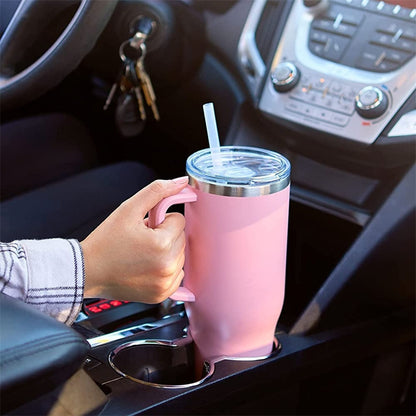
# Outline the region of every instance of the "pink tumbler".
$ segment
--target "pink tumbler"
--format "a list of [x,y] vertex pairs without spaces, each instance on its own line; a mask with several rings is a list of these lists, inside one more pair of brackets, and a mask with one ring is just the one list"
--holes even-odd
[[187,239],[183,286],[170,297],[184,302],[189,322],[189,332],[195,344],[197,365],[201,368],[204,361],[211,361],[223,357],[252,357],[267,356],[272,351],[276,325],[282,309],[284,297],[290,180],[290,162],[278,153],[257,148],[228,146],[220,148],[220,164],[214,164],[209,149],[200,150],[188,158],[186,168],[190,178],[188,187],[179,194],[165,199],[149,213],[150,226],[154,226],[163,221],[166,211],[170,205],[185,202],[186,234]]

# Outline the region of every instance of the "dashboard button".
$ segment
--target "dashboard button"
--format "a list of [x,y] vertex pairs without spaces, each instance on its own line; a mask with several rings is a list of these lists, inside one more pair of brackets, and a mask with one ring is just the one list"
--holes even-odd
[[395,23],[388,23],[387,26],[377,26],[376,32],[383,32],[392,36],[394,36],[401,28],[398,24],[398,23],[393,22]]
[[[351,39],[348,37],[342,36],[332,33],[326,33],[321,30],[315,29],[311,29],[309,36],[309,48],[314,54],[332,61],[339,62],[349,44]],[[322,39],[326,39],[325,43]]]
[[404,29],[402,37],[408,38],[412,40],[416,41],[416,28],[414,27],[408,27]]
[[403,35],[403,31],[401,30],[394,35],[383,33],[377,32],[372,38],[370,42],[374,44],[380,45],[395,49],[402,50],[407,52],[416,53],[416,42],[410,39],[405,38],[401,37]]
[[355,34],[357,26],[343,23],[336,20],[334,21],[323,18],[318,18],[313,21],[312,28],[315,29],[327,32],[344,36],[351,37]]
[[396,62],[394,62],[385,60],[379,64],[378,69],[381,72],[389,72],[393,71],[399,67],[400,65]]
[[323,109],[318,109],[320,110],[316,111],[316,118],[317,118],[323,121],[330,122],[331,122],[331,118],[333,114],[331,111]]
[[348,124],[349,118],[348,116],[340,114],[334,113],[332,113],[331,118],[331,122],[339,126],[345,126]]
[[315,55],[322,56],[323,54],[324,48],[324,44],[321,43],[311,42],[310,41],[309,48]]
[[338,95],[339,94],[340,94],[343,88],[343,85],[341,83],[337,82],[332,82],[330,86],[329,93]]
[[391,34],[376,32],[373,36],[370,42],[376,44],[384,46],[391,46],[392,44],[393,34]]
[[308,102],[309,95],[309,91],[310,91],[308,87],[303,87],[301,88],[297,88],[292,91],[290,95],[290,97],[301,101]]
[[411,55],[404,52],[373,45],[367,45],[362,52],[356,62],[356,67],[359,68],[376,72],[388,72],[397,69],[409,59],[411,58]]
[[318,18],[313,21],[312,28],[318,29],[324,31],[332,32],[333,30],[333,22],[330,20],[328,19]]
[[350,115],[354,112],[355,106],[355,101],[350,99],[345,98],[344,96],[341,96],[333,101],[331,109],[338,112],[343,114]]
[[312,106],[305,104],[303,107],[303,114],[311,117],[315,117],[315,116],[317,109]]
[[291,111],[298,113],[302,113],[304,112],[305,104],[302,103],[295,100],[291,100],[286,104],[286,108]]
[[316,107],[312,105],[305,103],[298,102],[297,100],[290,100],[286,105],[286,109],[292,112],[313,118],[314,119],[326,122],[327,123],[336,125],[340,126],[344,126],[349,122],[349,117],[345,115],[337,113],[328,109]]
[[395,44],[397,48],[407,52],[410,52],[414,54],[416,53],[416,42],[408,39],[402,38],[400,40],[399,38]]
[[326,44],[328,40],[328,34],[320,30],[312,29],[311,29],[310,33],[310,37],[311,41],[323,44]]
[[330,81],[326,78],[322,76],[323,77],[316,78],[312,83],[312,88],[322,91],[329,87]]
[[334,6],[327,12],[327,16],[334,21],[336,20],[340,13],[341,15],[342,13],[342,22],[345,23],[356,26],[358,26],[361,22],[364,17],[363,14],[356,10],[347,8],[345,7]]
[[386,50],[386,59],[393,62],[393,63],[404,64],[407,60],[411,58],[411,57],[412,56],[407,53],[402,51],[390,50]]
[[335,30],[337,34],[343,35],[346,36],[351,37],[355,34],[356,30],[356,27],[352,25],[342,23],[338,25]]
[[345,50],[349,43],[349,39],[338,36],[332,36],[329,41],[325,46],[323,56],[328,59],[336,62],[340,60]]

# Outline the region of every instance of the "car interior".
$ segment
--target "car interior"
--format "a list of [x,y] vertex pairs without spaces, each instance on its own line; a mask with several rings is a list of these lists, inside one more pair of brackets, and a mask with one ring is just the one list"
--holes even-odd
[[[153,305],[116,299],[84,298],[82,312],[70,328],[3,294],[0,299],[0,401],[2,414],[177,415],[190,414],[271,415],[305,414],[415,415],[416,139],[416,2],[410,0],[0,0],[1,220],[0,236],[2,243],[20,239],[75,238],[81,241],[121,203],[151,181],[184,176],[187,157],[209,146],[202,107],[210,101],[214,104],[221,146],[247,146],[275,151],[287,158],[291,166],[285,300],[276,328],[276,344],[271,354],[260,359],[239,360],[226,357],[206,364],[202,375],[194,375],[192,343],[185,343],[188,321],[183,301],[169,300]],[[135,63],[142,63],[140,80],[136,79]]]

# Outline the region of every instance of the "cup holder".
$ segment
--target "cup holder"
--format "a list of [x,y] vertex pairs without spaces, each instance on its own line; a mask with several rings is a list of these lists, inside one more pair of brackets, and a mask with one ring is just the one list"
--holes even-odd
[[214,373],[215,367],[215,363],[224,360],[253,361],[265,359],[279,352],[281,348],[276,338],[273,351],[270,355],[261,357],[221,357],[210,362],[205,362],[201,375],[197,378],[194,366],[194,346],[191,338],[188,336],[174,341],[156,340],[139,340],[126,343],[119,346],[112,351],[108,358],[110,366],[119,374],[126,378],[142,384],[161,388],[172,389],[185,388],[199,385],[209,378]]
[[196,380],[194,365],[194,352],[192,339],[188,338],[182,338],[175,341],[153,340],[140,340],[126,343],[121,345],[112,351],[109,356],[109,362],[112,368],[119,374],[136,382],[157,387],[166,388],[184,388],[194,386],[200,384],[213,374],[214,366],[208,363],[204,363],[202,377]]

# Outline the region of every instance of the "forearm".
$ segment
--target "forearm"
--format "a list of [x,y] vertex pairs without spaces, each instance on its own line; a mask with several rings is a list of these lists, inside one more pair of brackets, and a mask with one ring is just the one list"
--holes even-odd
[[81,307],[84,293],[84,271],[82,251],[77,240],[53,239],[46,240],[22,240],[9,243],[0,243],[0,291],[5,294],[22,300],[49,315],[69,325],[75,320]]

